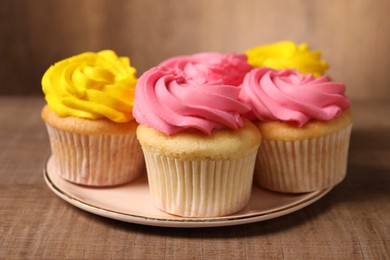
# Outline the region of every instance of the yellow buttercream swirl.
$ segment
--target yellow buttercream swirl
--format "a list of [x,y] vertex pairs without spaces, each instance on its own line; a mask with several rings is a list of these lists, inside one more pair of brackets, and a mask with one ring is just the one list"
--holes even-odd
[[86,52],[58,62],[51,66],[45,73],[42,79],[42,88],[49,107],[53,111],[62,116],[70,116],[91,119],[107,118],[115,122],[120,123],[127,122],[134,119],[132,115],[135,87],[137,82],[136,73],[136,69],[130,65],[130,60],[126,57],[118,57],[114,51],[108,50],[104,50],[96,53],[92,52]]
[[300,70],[299,71],[304,74],[312,74],[316,77],[322,76],[329,67],[326,61],[321,60],[321,52],[310,50],[307,44],[305,43],[298,45],[290,41],[282,41],[271,44],[256,46],[246,51],[248,58],[248,63],[255,67],[267,67],[275,69],[287,69],[287,68]]

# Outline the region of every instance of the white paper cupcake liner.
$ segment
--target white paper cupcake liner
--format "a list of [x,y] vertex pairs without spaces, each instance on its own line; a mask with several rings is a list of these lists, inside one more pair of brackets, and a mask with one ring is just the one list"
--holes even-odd
[[46,125],[49,135],[53,158],[57,173],[63,178],[67,180],[78,184],[96,186],[109,186],[121,184],[132,181],[140,175],[144,164],[142,151],[134,133],[122,135],[83,135],[65,131]]
[[168,213],[185,217],[211,217],[227,215],[241,210],[249,201],[252,186],[254,166],[256,158],[256,150],[250,155],[242,158],[227,160],[216,160],[208,159],[188,160],[169,157],[148,150],[143,148],[148,176],[149,186],[154,203],[158,208]]
[[350,134],[352,125],[333,134],[316,138],[294,141],[275,141],[263,140],[258,153],[254,177],[255,181],[262,187],[275,191],[296,193],[313,191],[330,187],[335,185],[342,181],[346,174],[348,153]]

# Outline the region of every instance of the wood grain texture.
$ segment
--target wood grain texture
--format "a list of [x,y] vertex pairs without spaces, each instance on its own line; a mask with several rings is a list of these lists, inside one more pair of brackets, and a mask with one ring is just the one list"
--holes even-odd
[[68,204],[52,193],[43,180],[42,168],[50,152],[47,134],[39,112],[44,103],[42,97],[0,97],[0,259],[390,259],[390,173],[390,129],[390,104],[367,101],[354,103],[354,125],[350,150],[347,178],[322,199],[303,209],[288,215],[267,221],[232,227],[183,229],[152,227],[126,223],[100,217],[83,211]]
[[205,0],[193,1],[171,0],[83,0],[2,0],[0,4],[0,83],[0,94],[34,94],[41,93],[40,81],[43,73],[50,65],[59,60],[86,51],[96,51],[107,48],[115,50],[120,55],[130,56],[140,75],[149,68],[174,55],[189,54],[202,51],[241,52],[253,46],[288,39],[301,43],[306,41],[314,49],[319,49],[331,66],[329,73],[333,79],[347,84],[349,95],[354,99],[385,99],[390,97],[390,72],[390,53],[387,48],[390,44],[390,19],[388,15],[390,8],[390,0],[371,0],[319,1],[295,0],[291,1],[277,0],[270,1],[260,0]]

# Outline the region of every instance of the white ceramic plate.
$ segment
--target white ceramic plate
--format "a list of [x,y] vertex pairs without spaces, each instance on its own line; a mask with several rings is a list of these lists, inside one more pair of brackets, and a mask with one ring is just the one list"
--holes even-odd
[[145,174],[132,183],[114,187],[96,188],[76,185],[62,179],[58,175],[53,169],[53,160],[49,159],[44,168],[44,177],[47,184],[52,191],[62,199],[75,206],[86,211],[105,217],[127,222],[154,226],[175,227],[206,227],[229,226],[257,222],[278,217],[298,210],[311,204],[319,199],[329,192],[331,188],[303,194],[289,194],[273,192],[262,189],[254,185],[252,191],[250,202],[243,210],[234,214],[222,217],[206,218],[185,218],[168,214],[154,207],[149,192],[147,180]]

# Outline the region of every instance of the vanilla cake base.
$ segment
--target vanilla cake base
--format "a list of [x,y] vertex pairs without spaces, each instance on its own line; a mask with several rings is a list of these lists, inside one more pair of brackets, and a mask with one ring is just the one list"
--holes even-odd
[[144,165],[143,154],[135,133],[137,125],[135,121],[127,123],[115,123],[105,119],[92,120],[72,117],[60,117],[46,106],[42,110],[41,115],[46,124],[49,136],[52,154],[57,173],[63,178],[71,182],[78,184],[92,186],[109,186],[123,184],[131,181],[137,178],[142,172]]
[[294,193],[308,192],[328,188],[337,184],[344,179],[346,174],[348,153],[352,123],[351,111],[346,110],[338,117],[326,122],[320,121],[310,121],[304,127],[299,128],[280,122],[260,122],[256,124],[262,134],[263,140],[258,153],[254,177],[256,183],[260,186],[274,191]]
[[238,211],[245,207],[249,201],[253,178],[253,174],[257,151],[261,141],[261,136],[257,128],[250,121],[245,121],[245,126],[237,130],[216,130],[209,136],[196,132],[181,132],[173,136],[169,136],[144,125],[137,126],[137,136],[141,144],[145,158],[149,185],[154,204],[160,209],[168,213],[185,217],[209,217],[224,216]]

